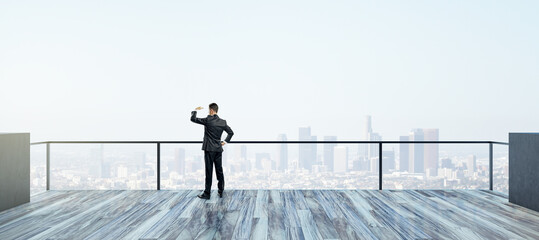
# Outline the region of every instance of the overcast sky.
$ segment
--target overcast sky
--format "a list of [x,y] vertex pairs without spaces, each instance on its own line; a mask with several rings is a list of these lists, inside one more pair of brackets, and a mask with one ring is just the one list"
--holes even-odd
[[276,140],[278,133],[287,133],[289,139],[297,139],[299,126],[311,126],[314,136],[337,135],[341,139],[361,139],[363,135],[364,115],[372,115],[373,130],[380,133],[384,140],[395,140],[409,132],[411,128],[440,128],[440,140],[506,140],[510,131],[539,131],[539,1],[228,1],[0,1],[0,132],[31,132],[32,141],[51,140],[202,140],[202,127],[189,122],[190,112],[199,105],[205,107],[199,116],[206,116],[208,103],[215,102],[220,106],[219,117],[226,119],[236,134],[232,140]]

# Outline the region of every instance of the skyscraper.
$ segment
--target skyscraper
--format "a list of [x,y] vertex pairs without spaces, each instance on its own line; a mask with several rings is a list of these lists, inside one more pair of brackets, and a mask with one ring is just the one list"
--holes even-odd
[[444,168],[453,169],[453,167],[452,160],[449,158],[445,158],[441,159],[441,168]]
[[335,146],[334,149],[334,162],[333,171],[336,172],[346,172],[348,169],[348,151],[347,147],[343,146]]
[[[411,173],[423,173],[424,171],[424,145],[422,144],[410,144],[409,164],[409,168]],[[424,137],[422,129],[413,129],[410,133],[410,141],[423,141]]]
[[[288,145],[286,144],[281,144],[278,149],[278,155],[277,153],[278,161],[278,170],[283,171],[285,171],[288,167]],[[286,134],[279,134],[278,137],[278,141],[287,141],[287,137]]]
[[389,170],[391,170],[395,169],[395,151],[393,150],[389,151],[383,151],[382,158],[383,158],[382,167],[383,173],[389,173]]
[[[368,144],[368,158],[370,159],[379,157],[379,145],[377,144]],[[381,141],[382,139],[381,135],[377,133],[371,132],[369,135],[369,140],[372,141]]]
[[178,148],[176,149],[175,150],[174,158],[173,160],[169,162],[169,166],[168,167],[170,172],[175,172],[179,174],[180,175],[184,175],[185,173],[185,149],[183,148]]
[[[299,144],[299,167],[311,171],[313,163],[316,162],[317,158],[316,159],[317,151],[316,144]],[[300,127],[299,130],[299,140],[302,141],[316,141],[317,137],[311,135],[311,128],[309,127]]]
[[471,155],[469,156],[468,157],[466,162],[467,170],[470,171],[472,173],[476,171],[476,157],[475,155]]
[[110,163],[104,161],[104,145],[100,143],[100,147],[98,148],[91,149],[91,158],[93,162],[94,160],[96,164],[95,168],[91,169],[91,173],[94,174],[98,178],[109,178],[111,177],[110,172]]
[[269,153],[256,153],[255,156],[256,154],[255,168],[259,170],[271,170],[272,168],[272,163],[271,158]]
[[[371,139],[371,133],[373,132],[372,127],[372,119],[370,115],[366,115],[364,119],[365,122],[363,136],[363,140],[368,141],[372,140]],[[358,146],[361,153],[358,155],[362,156],[368,162],[369,157],[370,159],[369,152],[370,144],[362,144]]]
[[378,173],[379,165],[378,158],[376,157],[374,157],[370,159],[370,171],[373,173]]
[[[139,171],[146,168],[146,153],[144,152],[134,152],[133,155],[132,160],[133,158],[133,164],[135,164],[137,171]],[[134,165],[130,164],[129,164],[130,167]]]
[[365,118],[364,134],[364,138],[365,140],[369,140],[370,133],[372,133],[373,132],[372,127],[371,121],[372,119],[370,115],[366,115]]
[[[337,145],[335,144],[324,144],[324,158],[323,160],[326,167],[327,171],[332,172],[333,172],[334,164],[334,147]],[[338,137],[334,136],[324,136],[324,141],[336,141]]]
[[237,160],[242,161],[247,160],[247,151],[246,145],[237,145],[236,148],[236,156]]
[[[410,170],[409,165],[409,152],[410,144],[400,144],[399,147],[399,169],[401,172]],[[409,136],[400,136],[399,139],[401,141],[409,141]]]
[[[424,165],[425,171],[429,170],[429,171],[433,176],[437,176],[437,172],[439,163],[439,145],[437,144],[425,144],[424,147]],[[438,141],[439,139],[439,129],[422,129],[425,141]]]

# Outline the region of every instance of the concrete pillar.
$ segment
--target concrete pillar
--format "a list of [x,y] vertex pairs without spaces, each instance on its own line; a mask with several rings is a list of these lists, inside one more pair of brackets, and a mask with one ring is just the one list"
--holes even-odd
[[537,211],[539,211],[539,133],[509,133],[509,202]]
[[30,201],[30,133],[0,133],[0,211],[1,211],[26,203]]

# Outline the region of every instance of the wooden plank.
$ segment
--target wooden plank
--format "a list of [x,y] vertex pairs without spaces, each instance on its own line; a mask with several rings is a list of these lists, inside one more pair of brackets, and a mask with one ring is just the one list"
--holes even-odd
[[239,216],[233,232],[232,239],[249,239],[252,230],[255,201],[256,199],[250,197],[246,197],[239,212]]
[[286,239],[287,233],[286,225],[288,221],[285,217],[285,213],[284,202],[281,195],[279,190],[271,190],[269,195],[268,214],[268,239]]
[[267,190],[258,190],[257,193],[255,203],[255,208],[253,214],[253,223],[251,231],[250,239],[267,239],[268,233],[268,213],[269,191]]
[[320,194],[320,190],[309,191],[309,194],[305,194],[306,198],[305,199],[308,207],[312,215],[315,224],[318,231],[319,231],[320,235],[323,239],[335,239],[339,238],[339,235],[335,229],[331,220],[326,213],[321,205],[317,200],[316,195]]

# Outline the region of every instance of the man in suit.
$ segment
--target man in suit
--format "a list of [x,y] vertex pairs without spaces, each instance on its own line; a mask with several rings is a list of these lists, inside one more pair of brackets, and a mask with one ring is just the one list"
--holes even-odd
[[[234,134],[232,130],[227,124],[226,120],[222,119],[217,115],[218,109],[218,105],[212,102],[209,106],[209,115],[205,118],[196,118],[197,111],[202,109],[202,107],[198,107],[193,111],[191,113],[191,121],[199,124],[204,125],[204,134],[202,150],[204,150],[205,170],[205,191],[197,197],[204,199],[210,199],[212,180],[213,164],[215,167],[218,183],[218,191],[219,197],[223,197],[224,185],[224,178],[222,164],[222,154],[223,150],[222,146],[229,142]],[[225,140],[221,142],[221,136],[223,131],[227,132],[227,136]]]

